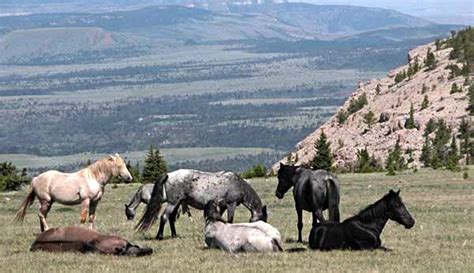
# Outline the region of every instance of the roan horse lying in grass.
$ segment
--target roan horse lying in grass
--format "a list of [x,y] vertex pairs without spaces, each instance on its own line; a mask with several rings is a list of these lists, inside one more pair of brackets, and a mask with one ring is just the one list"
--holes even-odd
[[30,251],[35,251],[40,250],[53,252],[76,251],[84,253],[89,252],[97,252],[103,254],[123,255],[132,256],[141,256],[153,254],[152,248],[144,248],[134,245],[119,237],[115,236],[101,234],[89,229],[80,227],[65,227],[63,228],[52,228],[38,235],[31,247]]
[[319,223],[313,226],[309,238],[309,246],[313,249],[323,250],[344,249],[362,250],[367,249],[382,249],[387,250],[381,243],[380,235],[385,225],[389,219],[403,225],[408,229],[412,228],[416,222],[409,212],[399,196],[400,191],[396,192],[391,190],[385,196],[356,215],[347,219],[341,223]]
[[28,207],[34,202],[35,197],[39,198],[40,207],[38,215],[40,220],[41,232],[49,228],[46,221],[47,215],[53,203],[56,202],[66,205],[74,205],[81,204],[82,208],[81,215],[81,224],[85,223],[89,210],[89,219],[90,227],[95,229],[94,221],[97,204],[101,200],[104,188],[108,180],[112,177],[119,177],[127,181],[131,181],[132,177],[128,170],[124,161],[117,153],[115,156],[110,155],[109,157],[99,160],[87,167],[75,173],[64,173],[52,170],[43,173],[32,179],[30,191],[21,205],[15,217],[16,221],[23,221]]
[[221,249],[231,253],[252,251],[263,252],[267,252],[282,251],[282,246],[281,237],[279,231],[268,223],[261,221],[250,223],[230,224],[225,222],[221,217],[221,215],[217,201],[209,201],[204,208],[205,228],[205,242],[208,247]]

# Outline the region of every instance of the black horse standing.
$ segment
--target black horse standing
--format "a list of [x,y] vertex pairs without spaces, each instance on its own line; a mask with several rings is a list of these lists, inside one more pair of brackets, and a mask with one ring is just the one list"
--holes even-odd
[[321,223],[312,227],[309,238],[309,245],[311,249],[325,250],[342,249],[362,250],[367,249],[385,249],[381,243],[380,235],[385,225],[389,219],[403,225],[408,229],[414,227],[415,221],[402,201],[398,192],[391,191],[382,198],[362,211],[357,215],[347,219],[341,223]]
[[298,218],[298,242],[302,242],[303,215],[302,214],[303,210],[312,212],[313,222],[313,226],[318,222],[324,222],[323,210],[328,209],[330,222],[339,222],[339,203],[340,199],[339,192],[339,182],[335,175],[324,170],[314,170],[306,169],[302,167],[286,165],[280,163],[280,167],[278,173],[278,186],[275,194],[279,199],[283,198],[285,193],[292,187],[294,187],[293,192],[295,202],[295,206]]

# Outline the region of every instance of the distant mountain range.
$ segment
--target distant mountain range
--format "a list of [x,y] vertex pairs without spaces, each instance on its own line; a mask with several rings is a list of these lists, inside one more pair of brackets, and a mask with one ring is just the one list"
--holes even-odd
[[155,6],[134,10],[99,13],[50,13],[21,16],[0,16],[0,62],[11,60],[80,52],[108,50],[119,50],[151,48],[163,45],[207,43],[226,43],[238,41],[267,41],[274,40],[294,42],[301,41],[339,41],[350,40],[351,44],[357,41],[369,41],[382,42],[386,40],[393,42],[415,39],[432,39],[446,35],[452,29],[457,29],[461,27],[456,25],[438,25],[428,21],[387,9],[328,5],[324,6],[299,3],[283,3],[259,5],[230,5],[228,11],[221,12],[205,9],[180,6]]

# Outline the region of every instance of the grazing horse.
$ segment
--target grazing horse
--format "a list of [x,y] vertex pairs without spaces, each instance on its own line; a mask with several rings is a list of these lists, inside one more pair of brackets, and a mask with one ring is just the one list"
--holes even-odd
[[335,175],[324,170],[312,170],[301,167],[285,165],[280,163],[280,167],[278,173],[278,185],[275,194],[277,198],[282,199],[287,191],[294,186],[293,193],[298,220],[298,242],[302,242],[303,217],[302,210],[312,212],[313,222],[313,226],[317,221],[321,222],[325,221],[323,214],[323,210],[329,209],[329,220],[332,222],[339,222],[339,203],[340,199],[339,192],[339,182]]
[[99,201],[101,200],[106,183],[112,177],[119,177],[127,181],[131,181],[132,177],[128,170],[124,161],[117,153],[115,156],[110,155],[106,158],[99,160],[87,167],[74,173],[63,173],[58,171],[52,170],[42,173],[34,178],[31,183],[31,187],[27,196],[21,205],[15,217],[16,221],[23,221],[28,207],[34,202],[35,197],[38,197],[40,207],[38,215],[40,221],[41,231],[49,229],[46,219],[48,213],[53,203],[56,202],[66,205],[74,205],[81,204],[82,207],[80,220],[82,225],[86,222],[87,214],[89,210],[89,218],[90,228],[95,229],[95,211]]
[[160,240],[163,239],[164,227],[169,218],[172,237],[176,237],[175,221],[180,204],[185,204],[198,209],[203,210],[205,205],[210,201],[216,199],[223,200],[220,204],[220,212],[223,213],[227,208],[227,216],[228,222],[232,223],[235,209],[239,204],[243,204],[251,213],[250,223],[261,220],[266,221],[267,217],[266,206],[262,206],[261,200],[253,188],[246,181],[236,174],[231,172],[222,172],[212,173],[195,170],[182,169],[167,174],[169,178],[165,181],[157,181],[150,200],[144,215],[136,227],[139,231],[144,231],[149,229],[158,215],[159,208],[161,207],[162,198],[158,198],[156,194],[161,194],[157,188],[157,184],[164,183],[164,190],[168,205],[161,217],[160,226],[156,238]]
[[394,221],[404,226],[408,229],[414,227],[415,221],[402,201],[399,195],[399,191],[395,192],[391,190],[384,197],[366,208],[353,217],[347,219],[341,223],[320,223],[312,227],[309,238],[309,246],[313,249],[323,250],[344,249],[362,250],[367,249],[382,249],[387,250],[381,243],[380,235],[385,225],[389,219]]
[[107,254],[133,256],[141,256],[153,254],[152,248],[145,248],[132,244],[126,240],[117,236],[105,235],[101,234],[89,229],[81,227],[63,227],[61,228],[52,228],[38,235],[30,249],[32,251],[42,250],[43,251],[55,252],[76,251],[84,253],[89,252],[97,252],[103,254]]
[[221,249],[231,253],[252,251],[263,252],[271,252],[282,251],[282,246],[281,237],[279,231],[268,223],[261,221],[250,223],[231,224],[227,223],[221,218],[221,214],[219,211],[219,206],[217,201],[211,200],[204,206],[205,230],[205,242],[208,247]]
[[130,204],[125,204],[125,213],[128,220],[133,220],[135,216],[136,212],[136,208],[143,202],[143,203],[148,204],[149,200],[150,200],[154,185],[153,183],[148,183],[139,187],[139,188],[134,195],[129,203]]

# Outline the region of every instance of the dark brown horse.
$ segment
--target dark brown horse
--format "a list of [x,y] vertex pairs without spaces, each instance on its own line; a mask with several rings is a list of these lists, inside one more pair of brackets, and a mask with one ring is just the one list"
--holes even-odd
[[313,249],[323,250],[344,249],[360,250],[369,249],[381,249],[388,250],[382,246],[380,236],[383,229],[388,220],[392,220],[404,226],[408,229],[414,227],[415,221],[402,201],[399,195],[400,191],[396,192],[390,190],[388,194],[353,217],[347,219],[341,223],[317,223],[311,230],[309,238],[309,246]]
[[81,227],[64,227],[62,228],[53,228],[39,234],[31,247],[30,251],[44,250],[42,251],[58,252],[75,251],[84,253],[91,252],[97,252],[103,254],[107,254],[133,256],[141,256],[153,254],[152,248],[145,248],[132,244],[126,240],[116,236],[101,234],[93,230]]
[[293,195],[295,203],[295,207],[298,218],[298,242],[302,242],[303,216],[303,210],[311,212],[313,219],[313,226],[318,222],[324,222],[323,210],[329,210],[329,221],[334,222],[339,222],[339,203],[340,199],[339,192],[339,181],[335,175],[324,170],[316,170],[306,169],[302,167],[280,164],[278,175],[278,185],[275,194],[277,198],[282,199],[288,190],[293,186]]

